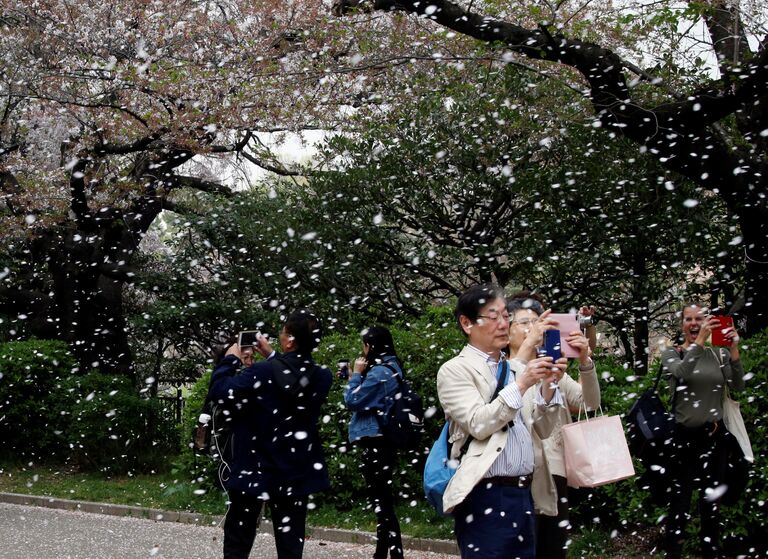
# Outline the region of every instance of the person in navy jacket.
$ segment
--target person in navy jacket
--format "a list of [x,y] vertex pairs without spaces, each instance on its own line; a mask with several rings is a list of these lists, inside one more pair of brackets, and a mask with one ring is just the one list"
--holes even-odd
[[320,321],[307,309],[299,309],[289,316],[278,336],[283,354],[274,352],[265,337],[260,336],[255,350],[267,358],[239,371],[241,363],[241,350],[236,344],[231,347],[212,375],[210,398],[230,409],[232,425],[230,476],[224,483],[230,502],[224,525],[224,559],[247,559],[253,545],[263,505],[268,504],[273,522],[278,559],[292,559],[302,557],[305,534],[307,499],[310,494],[328,489],[330,482],[318,431],[318,423],[321,407],[326,400],[332,383],[332,372],[313,363],[312,352],[319,343],[321,332]]
[[392,559],[403,559],[403,551],[399,523],[395,512],[392,479],[397,457],[397,449],[382,435],[378,417],[386,413],[400,389],[397,377],[403,375],[402,366],[395,352],[393,339],[388,329],[379,326],[369,328],[362,333],[363,355],[355,361],[352,375],[345,390],[344,398],[347,406],[353,412],[349,427],[349,440],[362,448],[362,474],[366,483],[368,497],[377,517],[377,541],[374,559],[386,559],[389,554]]

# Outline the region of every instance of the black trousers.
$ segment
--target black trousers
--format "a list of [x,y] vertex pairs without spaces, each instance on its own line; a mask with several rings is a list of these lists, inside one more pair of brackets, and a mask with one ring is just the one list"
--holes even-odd
[[675,446],[671,464],[672,483],[668,518],[666,523],[665,548],[667,559],[679,559],[682,554],[686,528],[690,518],[690,511],[693,492],[698,489],[698,510],[700,517],[701,558],[714,559],[720,557],[719,543],[721,530],[718,498],[707,499],[706,490],[715,488],[724,480],[727,456],[723,437],[725,429],[721,421],[716,424],[709,424],[696,428],[686,428],[679,424],[675,425],[674,440]]
[[[247,559],[253,546],[259,523],[262,507],[265,501],[256,497],[233,492],[230,496],[230,504],[224,524],[224,540],[223,545],[224,559]],[[307,497],[279,497],[266,501],[272,518],[278,559],[301,559],[303,551],[307,508]]]
[[362,471],[366,484],[368,499],[374,509],[377,521],[377,541],[374,559],[386,559],[388,555],[393,559],[403,559],[403,551],[400,528],[394,507],[394,498],[392,480],[398,451],[382,437],[363,438],[360,442],[362,449]]
[[557,516],[536,515],[536,559],[566,559],[567,553],[566,545],[570,530],[567,480],[564,476],[552,475],[555,484],[557,496]]

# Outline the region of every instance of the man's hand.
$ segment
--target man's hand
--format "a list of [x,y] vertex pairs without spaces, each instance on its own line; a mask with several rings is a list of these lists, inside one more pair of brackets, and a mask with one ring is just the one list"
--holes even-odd
[[256,338],[258,344],[254,346],[254,350],[267,359],[274,351],[268,340],[268,337],[262,334],[258,334]]
[[229,355],[233,355],[235,356],[242,361],[242,352],[240,347],[237,343],[233,343],[227,350],[224,356]]

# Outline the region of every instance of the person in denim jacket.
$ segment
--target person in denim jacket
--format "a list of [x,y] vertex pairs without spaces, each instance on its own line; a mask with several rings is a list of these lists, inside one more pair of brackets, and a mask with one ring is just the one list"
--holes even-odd
[[349,440],[362,448],[362,473],[365,480],[369,500],[377,517],[377,542],[374,559],[386,559],[388,555],[393,559],[402,559],[403,551],[399,523],[395,513],[392,479],[397,457],[397,449],[382,435],[378,416],[385,414],[399,389],[398,375],[403,375],[403,368],[395,352],[393,339],[388,329],[377,326],[365,330],[362,335],[363,355],[355,361],[352,375],[345,390],[344,399],[348,408],[353,412],[349,427]]

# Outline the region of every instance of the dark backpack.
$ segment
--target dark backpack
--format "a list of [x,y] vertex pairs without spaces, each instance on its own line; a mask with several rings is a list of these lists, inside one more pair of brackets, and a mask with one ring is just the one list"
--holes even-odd
[[387,398],[388,404],[383,413],[377,415],[382,435],[397,448],[413,448],[417,446],[422,436],[424,423],[424,411],[421,397],[417,394],[403,377],[402,373],[386,363],[381,364],[392,371],[398,382],[398,391],[393,395]]

